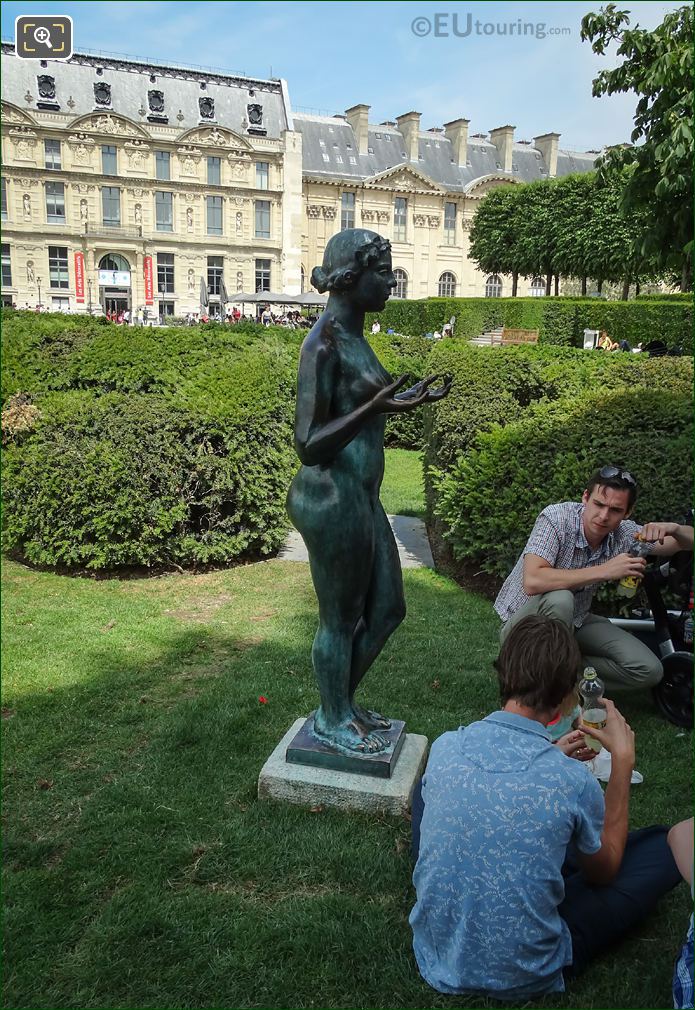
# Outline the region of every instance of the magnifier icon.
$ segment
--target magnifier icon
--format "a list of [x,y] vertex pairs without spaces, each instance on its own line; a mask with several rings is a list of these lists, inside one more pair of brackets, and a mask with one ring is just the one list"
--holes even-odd
[[45,27],[38,27],[34,32],[34,40],[40,44],[45,45],[48,49],[52,49],[52,45],[50,39],[50,31]]

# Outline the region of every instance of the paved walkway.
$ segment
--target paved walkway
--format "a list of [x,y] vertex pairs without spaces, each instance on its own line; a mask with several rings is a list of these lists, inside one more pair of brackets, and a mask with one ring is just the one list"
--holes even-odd
[[[398,546],[402,568],[434,567],[432,556],[425,526],[421,520],[411,517],[390,515],[388,518]],[[308,553],[301,536],[297,530],[292,528],[285,545],[277,557],[282,560],[308,562]]]

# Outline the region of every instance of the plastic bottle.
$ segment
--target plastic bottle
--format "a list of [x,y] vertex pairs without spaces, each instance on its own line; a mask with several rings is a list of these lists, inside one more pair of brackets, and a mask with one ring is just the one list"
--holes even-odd
[[[625,576],[620,581],[617,588],[617,594],[628,599],[634,597],[641,582],[640,578],[633,576]],[[632,557],[644,557],[649,553],[651,546],[651,542],[644,540],[639,533],[627,553]]]
[[[606,726],[606,706],[603,698],[604,686],[593,667],[586,667],[578,689],[582,699],[582,723],[592,728],[601,729]],[[600,742],[585,733],[584,738],[586,746],[599,753],[602,746]]]

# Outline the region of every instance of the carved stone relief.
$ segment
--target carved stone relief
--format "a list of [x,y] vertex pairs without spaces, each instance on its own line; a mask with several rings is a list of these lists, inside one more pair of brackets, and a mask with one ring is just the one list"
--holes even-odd
[[332,206],[323,206],[323,215],[326,220],[334,220],[337,215],[337,211],[336,207]]
[[194,219],[194,213],[192,207],[186,207],[186,220],[187,230],[189,233],[193,231]]
[[31,199],[29,193],[24,193],[22,199],[23,210],[23,214],[24,220],[30,221],[32,216],[31,209]]

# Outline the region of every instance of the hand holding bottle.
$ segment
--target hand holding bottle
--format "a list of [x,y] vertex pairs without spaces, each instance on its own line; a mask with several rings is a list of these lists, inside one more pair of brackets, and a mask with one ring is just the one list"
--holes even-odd
[[618,763],[622,762],[629,765],[630,769],[634,768],[635,752],[634,732],[611,700],[604,699],[606,721],[603,729],[598,729],[586,723],[583,718],[579,728],[584,731],[586,737],[592,738],[599,744],[598,751],[601,745],[611,753],[613,767]]

